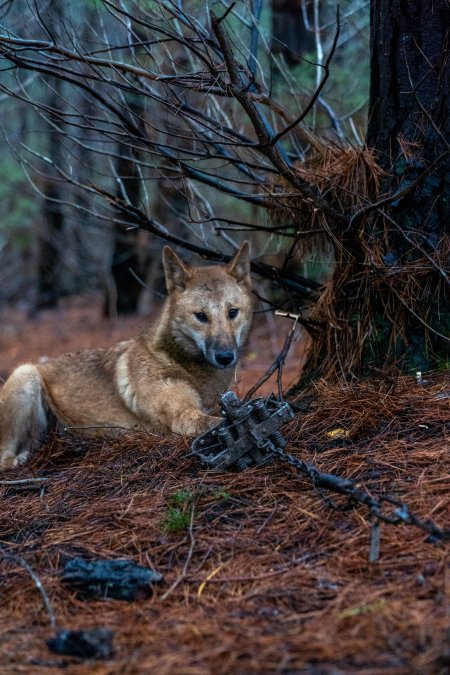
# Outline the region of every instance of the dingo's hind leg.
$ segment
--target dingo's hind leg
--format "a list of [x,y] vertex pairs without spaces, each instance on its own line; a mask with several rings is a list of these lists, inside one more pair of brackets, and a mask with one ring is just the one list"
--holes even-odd
[[43,433],[47,428],[47,417],[44,404],[42,381],[38,368],[33,365],[22,365],[15,370],[5,384],[0,392],[0,469],[25,463],[33,449],[37,446]]

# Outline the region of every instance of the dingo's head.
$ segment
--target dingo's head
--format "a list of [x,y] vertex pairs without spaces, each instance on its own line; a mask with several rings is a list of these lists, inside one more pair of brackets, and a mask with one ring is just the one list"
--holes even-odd
[[168,247],[164,248],[163,259],[168,295],[167,317],[171,336],[175,343],[191,356],[205,360],[216,368],[222,369],[234,366],[238,360],[239,352],[246,338],[251,325],[252,311],[249,248],[248,242],[244,242],[232,260],[226,265],[191,267],[184,262]]

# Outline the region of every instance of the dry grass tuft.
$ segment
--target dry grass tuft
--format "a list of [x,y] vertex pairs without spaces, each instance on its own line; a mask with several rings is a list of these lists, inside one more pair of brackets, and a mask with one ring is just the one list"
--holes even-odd
[[[429,363],[446,363],[445,345],[446,331],[439,318],[439,306],[443,304],[450,284],[448,273],[450,237],[443,233],[435,243],[431,242],[426,223],[422,226],[398,224],[395,209],[389,212],[388,203],[396,204],[407,198],[408,185],[399,176],[397,196],[382,194],[382,184],[386,174],[378,164],[375,152],[367,147],[340,146],[329,144],[318,149],[311,158],[295,167],[298,175],[317,189],[334,211],[352,219],[343,223],[322,211],[311,207],[310,200],[282,178],[273,185],[272,221],[277,225],[291,226],[298,236],[286,260],[287,266],[315,279],[323,284],[314,301],[302,314],[308,322],[313,341],[305,371],[314,378],[319,374],[331,381],[342,381],[359,376],[370,368],[379,368],[378,360],[388,353],[395,359],[406,355],[406,369],[427,367],[424,354],[428,354]],[[411,322],[417,324],[417,338],[420,349],[413,344]]]
[[[407,527],[382,526],[380,561],[368,563],[370,528],[364,508],[343,512],[331,511],[307,482],[279,464],[238,474],[205,473],[188,454],[188,445],[141,434],[133,434],[116,441],[52,438],[29,467],[4,474],[3,479],[47,476],[46,484],[2,485],[1,548],[26,560],[43,582],[60,627],[79,629],[100,625],[114,630],[116,653],[110,661],[94,663],[48,653],[45,641],[51,634],[48,615],[35,584],[25,569],[5,557],[1,562],[1,597],[0,640],[4,673],[49,673],[66,666],[69,673],[182,673],[331,672],[444,673],[448,667],[449,594],[448,547],[429,544],[421,531]],[[444,528],[450,521],[448,437],[449,433],[450,377],[442,375],[423,387],[406,378],[363,383],[342,389],[319,383],[312,411],[298,416],[288,427],[289,451],[315,463],[322,470],[357,479],[375,494],[388,492],[402,497],[420,517],[431,517]],[[163,572],[166,580],[149,600],[134,603],[81,600],[60,583],[59,570],[65,559],[79,555],[129,558]],[[189,515],[178,529],[166,527],[174,507]],[[338,427],[347,431],[343,440],[327,434]]]
[[[320,154],[316,153],[312,158],[296,166],[296,172],[301,178],[317,187],[338,212],[351,213],[367,205],[373,197],[379,193],[384,172],[377,163],[374,151],[366,147],[340,146],[328,143]],[[275,192],[271,214],[274,224],[285,224],[293,221],[301,232],[324,228],[333,240],[335,235],[328,228],[326,215],[318,211],[312,213],[307,199],[283,178],[273,187]]]

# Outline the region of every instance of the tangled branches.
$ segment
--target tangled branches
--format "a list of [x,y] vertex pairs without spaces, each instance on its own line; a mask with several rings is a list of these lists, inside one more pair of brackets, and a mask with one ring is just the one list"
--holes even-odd
[[[58,17],[32,10],[35,26],[28,32],[6,27],[0,37],[0,58],[11,75],[0,87],[4,94],[31,106],[65,148],[57,162],[32,144],[21,143],[19,157],[38,191],[47,180],[68,187],[68,194],[42,192],[55,205],[70,205],[83,217],[114,226],[118,241],[140,229],[213,260],[228,259],[243,232],[251,234],[254,244],[253,272],[279,286],[283,293],[269,297],[270,305],[303,314],[301,320],[315,339],[308,367],[309,374],[348,378],[378,364],[386,353],[407,367],[424,369],[447,357],[449,344],[446,314],[442,325],[442,305],[448,298],[449,281],[445,199],[449,151],[438,112],[426,105],[428,87],[439,88],[444,70],[438,53],[421,55],[429,70],[415,74],[407,58],[402,71],[413,107],[408,113],[414,121],[414,141],[409,127],[387,142],[398,153],[387,158],[383,148],[346,141],[341,122],[323,97],[342,29],[339,13],[327,45],[328,58],[319,60],[316,88],[306,100],[289,83],[289,95],[276,97],[264,73],[270,64],[286,77],[285,68],[268,49],[257,51],[264,34],[249,6],[225,5],[222,13],[187,13],[180,4],[162,1],[153,7],[134,2],[103,0],[83,28],[60,11]],[[321,136],[309,122],[320,102],[338,131],[332,139]],[[54,93],[56,81],[63,84],[53,104],[32,87],[36,81]],[[281,250],[282,254],[270,265],[257,258]],[[322,269],[319,273],[307,261],[320,258]],[[130,251],[124,249],[117,256],[126,261]]]

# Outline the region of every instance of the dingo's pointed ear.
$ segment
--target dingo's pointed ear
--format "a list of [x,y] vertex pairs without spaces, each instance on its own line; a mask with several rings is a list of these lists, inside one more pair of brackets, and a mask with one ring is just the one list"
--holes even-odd
[[244,242],[230,262],[226,266],[227,272],[239,282],[245,281],[250,283],[250,268],[249,245],[248,241],[244,241]]
[[186,283],[191,276],[189,266],[180,259],[177,255],[169,246],[165,246],[163,250],[163,262],[167,291],[169,294],[176,290],[184,290],[186,286]]

